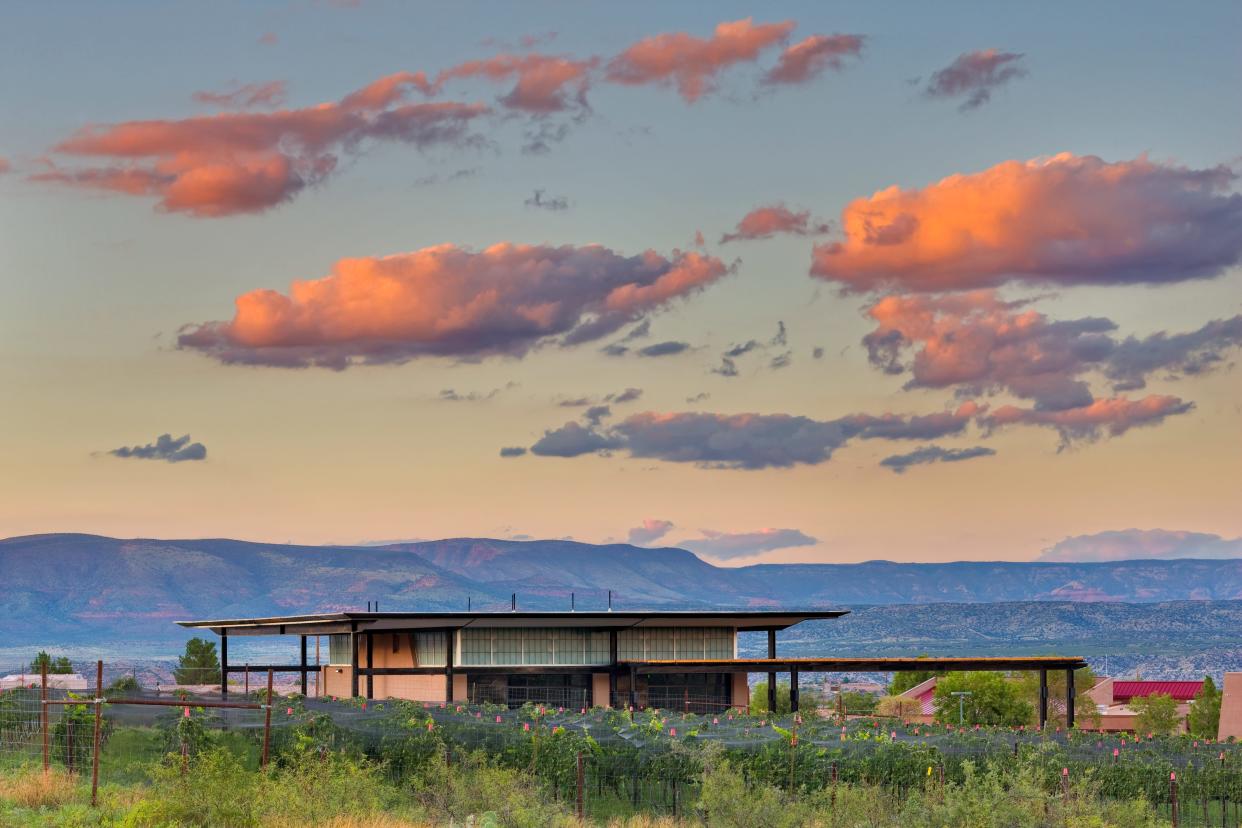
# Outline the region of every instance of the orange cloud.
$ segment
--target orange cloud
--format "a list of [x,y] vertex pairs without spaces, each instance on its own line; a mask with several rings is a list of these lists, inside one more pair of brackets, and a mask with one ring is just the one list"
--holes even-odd
[[419,73],[400,73],[381,79],[333,103],[264,113],[231,112],[176,120],[151,120],[85,127],[54,148],[61,155],[106,159],[107,165],[66,170],[56,165],[31,179],[159,198],[160,209],[204,217],[263,211],[288,200],[305,187],[322,181],[336,168],[339,154],[355,151],[365,140],[409,143],[421,149],[436,145],[459,145],[479,140],[469,133],[470,122],[489,111],[485,105],[448,102],[409,104],[401,102],[410,89],[424,89],[427,82]]
[[644,314],[704,288],[728,272],[721,260],[693,252],[664,257],[652,251],[628,258],[599,245],[555,247],[499,243],[477,253],[447,243],[399,255],[340,260],[326,278],[294,282],[288,294],[260,289],[238,296],[233,320],[189,326],[179,336],[180,347],[201,351],[225,363],[302,367],[313,365],[342,369],[354,363],[397,363],[427,355],[463,356],[520,355],[547,341],[570,345],[603,337]]
[[1152,162],[1145,157],[1111,164],[1096,157],[1063,153],[1050,158],[1004,162],[980,173],[954,175],[921,189],[903,190],[896,185],[851,202],[841,214],[845,240],[814,247],[811,274],[859,291],[892,288],[922,292],[997,286],[1011,280],[1056,284],[1164,283],[1217,275],[1242,260],[1242,195],[1228,192],[1236,175],[1226,167],[1195,169]]
[[829,224],[812,219],[809,211],[793,212],[782,204],[756,208],[745,215],[738,223],[734,232],[723,234],[719,242],[724,243],[739,240],[767,239],[777,234],[814,235],[827,233],[831,229]]
[[483,77],[495,82],[516,78],[516,84],[500,101],[504,106],[536,114],[546,114],[570,109],[587,107],[585,96],[589,85],[591,71],[599,64],[599,58],[580,60],[538,54],[518,55],[503,54],[484,60],[469,61],[440,72],[436,77],[435,86],[437,90],[450,80],[460,78]]
[[701,38],[682,32],[660,34],[639,41],[611,60],[606,68],[606,77],[611,82],[626,85],[673,84],[685,101],[692,103],[714,90],[719,73],[736,64],[755,61],[761,52],[785,40],[797,24],[793,21],[755,25],[752,17],[718,24],[711,38]]
[[192,98],[197,102],[223,108],[253,108],[258,107],[273,108],[283,104],[286,94],[286,85],[284,81],[277,80],[263,83],[241,85],[224,92],[199,91],[193,94]]
[[1132,400],[1122,397],[1096,400],[1088,405],[1070,409],[1054,411],[1003,406],[981,420],[986,427],[995,427],[1013,424],[1032,424],[1055,428],[1061,435],[1063,449],[1074,440],[1095,440],[1105,430],[1115,437],[1133,428],[1158,424],[1168,417],[1189,412],[1195,405],[1174,396],[1162,395],[1150,395],[1139,400]]
[[764,75],[763,82],[768,85],[789,85],[805,83],[817,77],[827,69],[842,70],[845,65],[844,58],[860,56],[865,38],[861,35],[843,34],[828,35],[812,35],[797,43],[789,46],[781,53],[778,63]]

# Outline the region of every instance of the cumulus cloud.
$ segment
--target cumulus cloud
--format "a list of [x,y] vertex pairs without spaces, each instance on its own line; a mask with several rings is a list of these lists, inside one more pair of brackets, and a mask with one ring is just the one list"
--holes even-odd
[[910,375],[905,388],[948,388],[972,396],[1005,391],[1019,398],[1032,400],[1037,410],[1056,411],[1088,406],[1096,400],[1085,377],[1095,371],[1111,381],[1114,392],[1143,388],[1148,377],[1161,371],[1166,376],[1200,374],[1225,364],[1230,352],[1242,346],[1242,315],[1210,322],[1195,331],[1171,334],[1163,330],[1142,338],[1132,336],[1118,342],[1114,335],[1117,325],[1107,318],[1095,317],[1056,321],[1028,307],[1030,300],[1004,301],[992,290],[936,295],[889,295],[866,310],[878,326],[863,338],[871,363],[890,375]]
[[740,220],[733,232],[722,235],[720,243],[744,240],[768,239],[778,234],[788,234],[801,236],[820,235],[830,232],[831,227],[828,223],[812,218],[810,211],[793,211],[782,204],[754,208]]
[[665,341],[657,343],[638,349],[637,353],[641,356],[646,357],[660,357],[680,354],[692,348],[689,343],[681,341]]
[[688,412],[634,414],[610,426],[572,422],[548,431],[531,449],[535,455],[565,457],[624,450],[629,456],[679,463],[693,463],[703,467],[752,470],[820,464],[829,460],[833,452],[851,439],[932,439],[961,433],[972,419],[985,409],[972,403],[965,403],[955,411],[915,416],[855,414],[826,422],[788,414],[725,414]]
[[206,460],[207,450],[201,442],[192,442],[189,434],[174,438],[166,433],[159,436],[155,443],[116,448],[107,453],[113,456],[123,458],[159,460],[171,463]]
[[568,200],[565,196],[561,196],[549,198],[544,197],[545,190],[541,189],[536,189],[533,195],[524,201],[525,206],[552,211],[563,211],[569,209],[569,204]]
[[752,532],[729,533],[704,529],[701,537],[684,540],[678,544],[697,554],[722,560],[752,556],[779,549],[815,545],[819,540],[796,529],[785,529],[767,528]]
[[752,17],[718,24],[710,37],[702,38],[682,32],[666,33],[646,38],[632,45],[610,61],[606,68],[606,79],[613,83],[636,86],[653,84],[674,86],[685,101],[692,103],[716,90],[720,73],[737,64],[754,62],[762,52],[786,40],[796,25],[793,21],[768,24],[755,24]]
[[980,420],[988,429],[1015,424],[1039,425],[1055,429],[1061,435],[1061,449],[1066,448],[1076,441],[1095,441],[1105,432],[1113,436],[1119,436],[1132,428],[1159,424],[1168,417],[1186,413],[1194,409],[1194,404],[1171,395],[1150,395],[1137,400],[1121,397],[1094,400],[1091,404],[1060,410],[1046,410],[1022,408],[1008,405],[1000,407]]
[[812,35],[787,47],[782,51],[777,64],[763,76],[762,83],[769,86],[803,84],[818,77],[829,69],[838,71],[845,68],[847,58],[856,58],[860,56],[865,39],[863,35],[838,33],[830,35]]
[[199,351],[225,363],[295,367],[322,366],[340,370],[357,363],[398,363],[429,355],[477,358],[492,355],[522,355],[540,344],[572,345],[604,337],[650,311],[705,288],[728,272],[721,260],[691,251],[666,257],[651,250],[628,258],[600,245],[558,247],[500,243],[477,252],[448,243],[392,256],[343,259],[324,278],[294,282],[288,295],[262,288],[237,297],[234,319],[186,326],[179,335],[179,347]]
[[193,100],[199,103],[229,109],[274,108],[283,104],[287,93],[286,84],[282,79],[268,82],[236,85],[225,91],[200,91],[192,95]]
[[102,166],[64,168],[54,162],[31,179],[158,199],[159,209],[203,218],[261,212],[289,200],[305,188],[323,181],[336,169],[342,155],[354,154],[368,142],[399,142],[422,148],[479,144],[482,139],[469,131],[473,121],[488,112],[486,105],[451,102],[405,103],[410,90],[428,91],[429,85],[423,73],[400,72],[380,79],[336,101],[298,109],[282,109],[271,112],[231,112],[181,119],[160,119],[85,126],[53,149],[62,156],[102,160]]
[[1023,54],[987,49],[962,53],[949,65],[935,72],[924,90],[924,94],[930,98],[944,98],[963,99],[958,109],[965,111],[977,108],[990,100],[992,91],[1014,79],[1026,76],[1027,71],[1021,63]]
[[904,454],[891,455],[881,460],[880,465],[900,474],[913,465],[946,462],[956,462],[984,456],[990,456],[996,453],[992,448],[980,446],[958,449],[947,449],[934,445],[928,445]]
[[1069,537],[1044,550],[1036,560],[1052,562],[1094,562],[1151,559],[1214,559],[1242,557],[1242,538],[1227,539],[1215,534],[1184,531],[1125,529]]
[[903,190],[896,185],[851,202],[842,213],[843,240],[814,247],[811,274],[858,292],[889,288],[922,292],[990,287],[1013,281],[1062,285],[1164,283],[1215,276],[1242,260],[1242,195],[1229,192],[1236,175],[1226,167],[1199,169],[1153,162],[1145,157],[1111,164],[1095,157],[1063,153],[1050,158],[1003,162],[983,172],[951,176],[921,189]]
[[511,458],[523,456],[527,453],[527,449],[525,447],[517,446],[512,446],[510,447],[502,447],[499,452],[499,456],[503,458]]
[[641,525],[630,529],[628,533],[628,543],[635,545],[646,545],[657,541],[669,533],[674,527],[673,522],[659,519],[644,519]]

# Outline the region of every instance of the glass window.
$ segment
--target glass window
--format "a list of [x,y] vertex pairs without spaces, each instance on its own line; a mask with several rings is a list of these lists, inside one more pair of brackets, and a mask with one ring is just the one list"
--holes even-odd
[[447,651],[447,634],[441,630],[436,632],[418,632],[415,636],[417,666],[444,666],[448,663],[446,659]]
[[350,634],[335,634],[329,636],[329,663],[333,665],[349,665],[352,663],[351,638]]

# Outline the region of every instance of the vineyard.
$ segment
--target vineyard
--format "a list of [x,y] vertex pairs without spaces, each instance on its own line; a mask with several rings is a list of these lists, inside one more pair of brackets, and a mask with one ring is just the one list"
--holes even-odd
[[[1165,821],[1181,825],[1239,826],[1242,797],[1242,746],[1181,737],[1106,736],[1094,733],[913,724],[887,719],[783,716],[773,720],[735,710],[706,716],[665,711],[571,710],[530,705],[515,710],[497,706],[293,698],[275,698],[268,709],[211,709],[188,698],[174,707],[102,706],[99,771],[103,789],[149,784],[166,773],[189,775],[225,754],[241,769],[258,777],[266,740],[272,759],[267,775],[306,764],[347,761],[370,772],[395,791],[431,774],[477,773],[481,767],[518,774],[550,806],[595,822],[645,815],[724,825],[708,806],[723,772],[746,792],[776,796],[787,804],[834,808],[865,791],[894,806],[916,800],[946,801],[983,778],[1019,780],[1045,799],[1045,810],[1088,801],[1127,808],[1138,802]],[[43,751],[38,690],[21,689],[0,694],[0,774],[38,767]],[[80,775],[92,762],[91,704],[59,704],[48,723],[47,761],[52,769]]]

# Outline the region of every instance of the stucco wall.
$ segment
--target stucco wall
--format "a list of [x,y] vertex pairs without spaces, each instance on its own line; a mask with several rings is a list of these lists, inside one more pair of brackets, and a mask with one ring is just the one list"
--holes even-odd
[[1226,739],[1231,736],[1242,739],[1242,672],[1229,672],[1225,674],[1222,687],[1223,693],[1218,734],[1219,739]]
[[732,673],[732,692],[731,703],[733,707],[744,708],[749,708],[750,700],[750,694],[748,681],[748,677],[746,673]]

